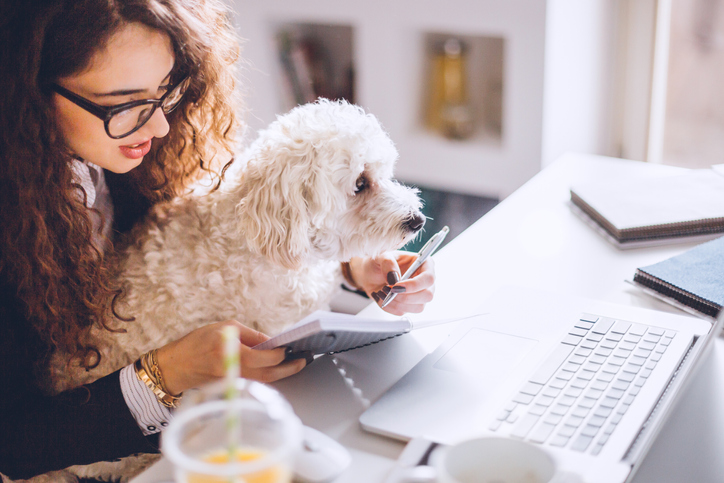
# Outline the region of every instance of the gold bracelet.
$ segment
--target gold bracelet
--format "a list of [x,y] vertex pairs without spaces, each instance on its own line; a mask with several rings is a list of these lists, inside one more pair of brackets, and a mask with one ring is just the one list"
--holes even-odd
[[147,368],[147,359],[151,354],[146,353],[134,363],[135,372],[140,381],[144,383],[155,395],[161,404],[169,408],[177,408],[183,394],[176,396],[171,395],[154,380],[149,373],[150,372]]
[[157,349],[154,349],[148,352],[148,359],[150,359],[150,366],[151,372],[153,379],[157,386],[161,388],[163,392],[170,394],[170,392],[166,386],[164,382],[162,374],[157,359]]
[[182,398],[182,393],[176,396],[174,396],[165,384],[163,377],[157,358],[157,349],[153,349],[144,355],[143,366],[147,373],[155,384],[165,393],[173,397]]

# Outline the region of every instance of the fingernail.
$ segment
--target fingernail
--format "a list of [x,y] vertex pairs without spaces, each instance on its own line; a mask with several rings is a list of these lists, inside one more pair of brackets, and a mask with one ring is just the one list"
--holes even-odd
[[402,286],[395,286],[391,288],[391,292],[397,294],[406,292],[406,287]]
[[387,281],[389,285],[395,285],[400,279],[400,275],[395,271],[389,271],[387,275]]
[[387,286],[385,286],[381,291],[385,296],[388,295],[391,289],[391,287]]
[[381,298],[379,294],[376,292],[374,292],[371,294],[374,300],[379,303],[380,301],[381,303]]
[[305,354],[306,366],[310,365],[314,360],[315,359],[313,353],[310,351],[306,351]]

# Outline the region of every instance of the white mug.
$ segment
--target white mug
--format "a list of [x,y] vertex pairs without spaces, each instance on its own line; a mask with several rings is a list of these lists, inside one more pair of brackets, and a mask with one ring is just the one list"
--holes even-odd
[[439,446],[430,457],[430,463],[435,469],[436,481],[440,483],[582,483],[581,478],[574,474],[557,471],[556,463],[548,453],[538,446],[521,441],[498,437],[480,437],[449,446]]

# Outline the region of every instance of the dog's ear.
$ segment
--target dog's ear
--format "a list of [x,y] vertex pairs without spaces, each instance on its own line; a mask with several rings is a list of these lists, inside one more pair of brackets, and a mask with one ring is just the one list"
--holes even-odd
[[241,236],[247,239],[250,249],[289,269],[297,269],[310,251],[310,218],[306,197],[313,174],[311,167],[311,158],[314,152],[302,152],[286,149],[267,149],[262,150],[255,158],[250,160],[241,182],[241,198],[236,211]]

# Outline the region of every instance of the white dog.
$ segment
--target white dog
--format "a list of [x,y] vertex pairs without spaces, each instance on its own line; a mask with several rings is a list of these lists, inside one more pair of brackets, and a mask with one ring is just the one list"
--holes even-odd
[[119,324],[127,333],[98,332],[98,344],[103,353],[101,364],[91,371],[77,370],[70,379],[64,360],[55,381],[56,391],[92,381],[132,362],[143,353],[178,338],[203,325],[216,321],[234,319],[270,335],[277,333],[313,311],[327,306],[341,282],[340,262],[355,256],[373,256],[402,246],[417,234],[425,221],[417,191],[401,185],[391,178],[398,154],[393,143],[374,116],[347,102],[318,101],[294,109],[263,130],[218,190],[204,190],[157,206],[142,224],[134,230],[135,243],[125,250],[120,275],[126,291],[116,309],[120,315],[135,317],[134,322]]

